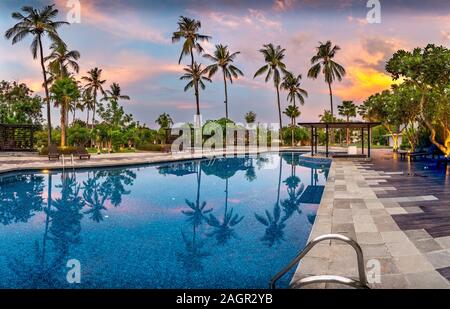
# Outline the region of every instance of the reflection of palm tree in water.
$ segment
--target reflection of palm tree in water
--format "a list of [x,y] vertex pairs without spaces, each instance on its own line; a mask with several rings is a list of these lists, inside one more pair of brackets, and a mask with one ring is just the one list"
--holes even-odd
[[225,208],[222,222],[220,221],[211,213],[208,220],[208,224],[214,228],[213,232],[208,235],[215,236],[218,244],[221,245],[225,245],[232,237],[236,237],[233,227],[243,220],[243,216],[241,217],[237,214],[233,214],[233,207],[228,212],[228,178],[226,179],[225,200]]
[[[73,177],[66,177],[65,173],[62,176],[62,185],[58,186],[61,190],[61,197],[54,200],[52,198],[52,174],[48,175],[48,205],[45,210],[46,218],[46,222],[42,246],[41,248],[38,241],[35,242],[35,253],[34,262],[28,265],[25,258],[20,259],[15,257],[9,264],[9,266],[17,276],[19,287],[45,288],[60,287],[65,283],[65,265],[69,252],[69,248],[71,244],[78,244],[80,240],[79,234],[81,230],[80,222],[82,218],[81,210],[83,206],[83,202],[79,194],[79,187]],[[51,260],[47,261],[48,239],[52,242],[54,250]]]
[[210,255],[210,254],[203,250],[204,244],[201,240],[197,239],[197,228],[203,224],[207,220],[206,215],[212,211],[212,208],[206,209],[206,201],[200,203],[201,169],[201,162],[198,162],[196,175],[197,177],[197,190],[195,203],[186,199],[185,202],[189,206],[190,210],[183,210],[182,213],[188,217],[187,220],[192,226],[192,238],[189,238],[182,230],[181,234],[186,247],[184,251],[177,254],[178,258],[182,263],[184,268],[188,271],[199,271],[203,269],[202,263],[202,259]]
[[279,243],[284,240],[284,229],[286,226],[285,221],[281,218],[280,197],[280,193],[282,170],[282,159],[280,155],[280,162],[278,182],[277,199],[271,214],[268,210],[265,210],[265,217],[255,213],[255,217],[257,221],[266,226],[265,234],[260,240],[268,246],[268,247],[272,247],[274,244]]
[[103,221],[103,216],[102,211],[108,209],[104,205],[108,197],[106,194],[102,194],[102,192],[100,189],[100,185],[97,177],[89,178],[88,177],[88,181],[83,182],[84,189],[83,193],[83,197],[87,206],[91,208],[83,213],[90,215],[90,217],[93,221],[98,222]]
[[300,205],[300,198],[305,188],[299,177],[296,176],[297,161],[294,153],[291,153],[291,162],[287,162],[291,165],[291,176],[286,179],[283,183],[286,184],[287,188],[288,198],[281,201],[281,206],[285,214],[282,220],[285,221],[291,217],[295,212],[301,214]]

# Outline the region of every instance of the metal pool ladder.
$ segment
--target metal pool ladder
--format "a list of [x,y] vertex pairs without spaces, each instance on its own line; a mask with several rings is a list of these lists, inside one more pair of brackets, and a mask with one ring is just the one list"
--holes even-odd
[[327,234],[318,237],[309,242],[303,250],[283,269],[272,278],[270,282],[270,289],[276,289],[276,282],[288,272],[317,244],[323,241],[330,240],[336,240],[344,242],[350,245],[356,251],[357,257],[359,280],[333,275],[321,275],[305,277],[297,282],[296,283],[299,287],[314,283],[336,283],[345,285],[360,289],[368,289],[369,287],[367,281],[365,270],[363,254],[362,250],[358,243],[351,238],[338,234]]

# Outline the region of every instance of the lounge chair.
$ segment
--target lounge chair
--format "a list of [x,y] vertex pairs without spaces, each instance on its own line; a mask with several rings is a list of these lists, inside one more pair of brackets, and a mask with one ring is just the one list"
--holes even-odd
[[60,154],[58,150],[56,145],[53,144],[48,147],[48,157],[49,161],[54,160],[59,160],[60,156]]
[[76,150],[74,155],[78,157],[79,157],[80,160],[89,160],[91,156],[87,151],[85,147],[83,146],[78,146]]

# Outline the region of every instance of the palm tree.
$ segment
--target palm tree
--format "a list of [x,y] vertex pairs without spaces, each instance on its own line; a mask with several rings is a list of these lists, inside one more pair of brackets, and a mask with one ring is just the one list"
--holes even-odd
[[55,102],[55,106],[59,106],[61,115],[60,119],[61,121],[61,147],[66,147],[66,129],[68,121],[68,114],[69,108],[73,101],[77,101],[80,95],[79,91],[78,86],[74,80],[70,78],[62,78],[55,81],[50,90],[52,98]]
[[188,66],[183,70],[187,73],[180,77],[180,80],[189,80],[188,84],[184,87],[184,92],[193,87],[195,91],[196,103],[196,114],[198,117],[197,121],[199,121],[200,117],[199,93],[199,85],[203,89],[205,89],[204,81],[212,82],[210,78],[206,76],[208,72],[207,68],[202,68],[202,65],[195,62],[192,66]]
[[[346,121],[348,122],[350,121],[350,117],[356,117],[356,114],[357,110],[356,105],[352,102],[354,101],[344,101],[343,100],[342,105],[338,106],[339,115],[346,117]],[[349,138],[350,140],[349,132],[349,128],[347,128],[346,131],[346,140],[348,146],[349,144]]]
[[26,6],[22,7],[22,10],[25,15],[19,12],[12,12],[12,18],[19,21],[19,22],[5,32],[5,36],[8,40],[11,39],[13,45],[19,42],[29,35],[33,35],[33,40],[31,44],[31,51],[34,59],[37,59],[39,49],[40,62],[43,76],[45,93],[45,98],[47,106],[48,138],[48,145],[51,145],[51,122],[50,101],[46,69],[44,63],[44,58],[42,42],[43,37],[46,35],[54,42],[61,42],[57,30],[60,26],[69,23],[62,21],[53,21],[58,14],[58,10],[54,8],[54,5],[49,5],[40,9],[36,9],[30,6]]
[[301,115],[301,113],[297,105],[289,105],[285,110],[283,113],[289,117],[290,117],[291,121],[291,146],[294,146],[294,137],[295,123],[295,119]]
[[199,41],[208,41],[212,37],[208,36],[199,34],[198,32],[201,27],[201,22],[184,16],[180,16],[178,23],[178,30],[172,34],[172,43],[178,42],[183,38],[185,39],[179,59],[179,65],[184,55],[191,55],[191,66],[195,65],[194,64],[194,60],[193,49],[195,49],[199,54],[203,52],[203,48],[199,43]]
[[272,43],[263,45],[263,49],[258,50],[263,54],[266,65],[257,70],[254,76],[254,78],[267,72],[267,74],[265,78],[265,82],[268,82],[273,75],[273,80],[277,95],[278,111],[279,115],[280,133],[282,128],[282,121],[280,100],[279,91],[280,84],[281,80],[281,76],[280,71],[287,74],[286,65],[282,62],[285,56],[285,51],[287,50],[281,48],[281,46],[274,47]]
[[[66,45],[62,41],[57,43],[53,43],[50,48],[52,51],[50,55],[44,58],[44,62],[49,62],[48,66],[50,73],[51,71],[56,78],[62,78],[70,76],[70,70],[76,73],[80,72],[79,71],[79,66],[76,61],[80,58],[80,53],[75,50],[69,51]],[[47,81],[51,84],[54,80],[54,78],[51,78]]]
[[116,102],[120,100],[118,99],[125,100],[130,100],[130,97],[127,95],[123,95],[121,92],[121,88],[119,84],[117,83],[112,83],[114,84],[110,85],[110,90],[106,90],[105,93],[106,94],[105,97],[106,99],[116,101]]
[[228,103],[227,82],[227,78],[233,84],[233,77],[237,79],[239,75],[243,76],[242,71],[232,64],[237,55],[241,53],[239,51],[231,54],[230,53],[227,46],[222,46],[224,45],[220,44],[216,46],[216,50],[214,51],[214,55],[207,54],[203,56],[215,62],[207,67],[209,74],[209,79],[218,71],[219,67],[222,69],[224,85],[225,97],[225,106],[226,118],[229,119],[228,112]]
[[91,90],[86,88],[83,90],[82,97],[82,102],[83,106],[87,111],[86,126],[90,125],[89,124],[89,111],[93,109],[94,105],[94,101],[92,93],[92,91],[89,91]]
[[164,113],[160,115],[159,116],[155,122],[156,123],[160,126],[161,129],[168,129],[173,125],[173,121],[170,115],[166,113]]
[[331,40],[325,43],[319,42],[319,46],[316,48],[317,52],[316,55],[311,58],[311,62],[312,66],[308,73],[308,77],[311,78],[316,79],[321,71],[324,75],[325,81],[328,85],[329,89],[331,112],[332,116],[334,116],[333,100],[331,84],[337,79],[341,81],[346,72],[343,66],[334,61],[333,59],[335,56],[337,51],[341,49],[338,45],[332,46]]
[[105,97],[106,93],[103,88],[103,84],[107,81],[101,79],[102,69],[100,69],[96,67],[96,68],[92,69],[88,72],[88,76],[83,76],[82,79],[86,82],[85,86],[87,90],[91,92],[93,97],[93,104],[92,127],[92,129],[95,123],[95,116],[97,101],[97,94],[99,90]]
[[244,115],[246,116],[244,116],[247,123],[250,124],[254,123],[256,120],[256,118],[257,114],[255,112],[251,111],[248,112]]
[[[281,84],[280,87],[288,92],[287,99],[289,102],[293,103],[294,108],[296,105],[296,98],[298,99],[301,105],[304,105],[305,101],[305,97],[308,97],[308,92],[300,87],[302,77],[301,73],[296,77],[291,73],[290,72],[285,75]],[[295,120],[294,118],[294,122],[295,124]]]

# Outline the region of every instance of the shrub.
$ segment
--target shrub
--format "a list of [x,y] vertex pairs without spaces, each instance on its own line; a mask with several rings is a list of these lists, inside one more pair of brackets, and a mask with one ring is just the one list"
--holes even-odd
[[138,146],[137,148],[138,150],[149,151],[163,151],[164,147],[164,145],[160,144],[143,143],[143,144]]
[[[58,147],[58,152],[61,154],[65,155],[69,155],[75,153],[76,149],[76,147],[68,146],[64,147]],[[48,155],[48,147],[45,146],[41,148],[39,152],[40,155]]]

